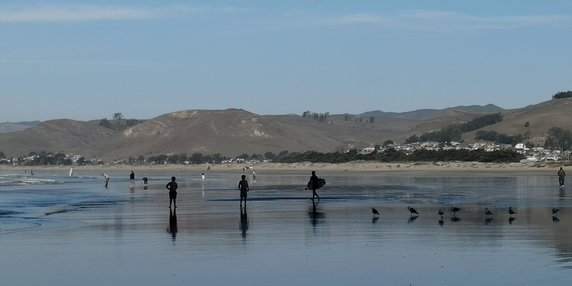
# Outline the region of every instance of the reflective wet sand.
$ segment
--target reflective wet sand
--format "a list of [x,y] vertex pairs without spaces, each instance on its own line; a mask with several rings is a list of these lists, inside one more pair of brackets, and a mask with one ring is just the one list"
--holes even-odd
[[[572,193],[559,190],[556,176],[505,174],[448,175],[443,173],[397,174],[343,172],[317,173],[328,182],[319,192],[320,202],[311,203],[311,191],[303,190],[310,174],[257,170],[256,183],[248,177],[251,187],[247,209],[239,208],[237,185],[242,172],[207,172],[206,184],[201,183],[199,174],[145,173],[151,180],[146,191],[141,182],[131,191],[125,174],[111,174],[110,189],[105,189],[97,174],[88,174],[71,182],[30,187],[2,187],[0,203],[0,245],[3,279],[11,285],[154,285],[163,284],[186,285],[225,285],[232,283],[255,285],[362,285],[376,283],[383,285],[537,285],[541,283],[568,285],[572,282]],[[179,184],[178,207],[175,214],[168,209],[168,195],[164,186],[172,175],[177,176]],[[408,206],[418,209],[419,216],[409,215]],[[380,217],[372,214],[372,206],[381,211]],[[494,214],[486,216],[483,208],[489,208]],[[551,208],[559,208],[560,212],[554,217]],[[507,212],[510,206],[518,213],[512,215]],[[451,207],[462,208],[456,213],[451,212]],[[53,202],[53,197],[63,197],[62,201]],[[439,208],[444,210],[443,216],[438,214]],[[22,206],[13,208],[14,201]]]

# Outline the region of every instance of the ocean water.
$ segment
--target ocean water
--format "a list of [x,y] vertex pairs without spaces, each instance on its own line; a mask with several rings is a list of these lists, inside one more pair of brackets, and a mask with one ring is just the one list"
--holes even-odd
[[[320,201],[311,202],[311,191],[303,190],[310,174],[303,172],[267,172],[258,169],[255,183],[247,172],[251,187],[247,208],[239,208],[237,185],[243,171],[221,172],[210,170],[203,184],[199,173],[136,172],[137,185],[129,186],[128,173],[111,172],[110,188],[105,188],[99,172],[77,172],[73,178],[56,172],[29,174],[0,172],[0,244],[2,280],[8,285],[160,285],[227,285],[231,283],[254,285],[361,285],[376,283],[382,285],[540,285],[569,285],[572,281],[572,191],[559,189],[557,176],[500,173],[496,174],[394,173],[318,172],[328,182],[319,192]],[[168,207],[168,195],[164,185],[175,175],[179,184],[178,207],[174,213]],[[146,189],[140,179],[145,175],[151,179]],[[417,209],[420,215],[412,217],[407,206]],[[372,206],[381,211],[380,217],[371,213]],[[449,210],[453,205],[462,209],[455,214]],[[493,216],[485,216],[483,208],[491,209]],[[510,206],[518,213],[511,215],[507,212]],[[445,210],[442,218],[438,213],[439,208]],[[555,217],[552,208],[561,209]]]

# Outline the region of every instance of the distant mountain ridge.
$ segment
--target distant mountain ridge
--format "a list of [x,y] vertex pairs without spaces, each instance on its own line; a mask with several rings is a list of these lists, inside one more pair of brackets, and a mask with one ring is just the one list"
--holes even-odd
[[[572,123],[569,119],[572,109],[572,98],[548,101],[518,109],[506,110],[491,104],[484,106],[464,106],[448,108],[441,110],[420,110],[404,113],[368,112],[356,115],[340,114],[329,115],[319,120],[299,115],[259,115],[240,109],[214,110],[186,110],[168,113],[148,120],[134,120],[128,125],[121,124],[120,128],[102,126],[100,119],[86,122],[66,119],[45,121],[23,130],[0,135],[0,149],[7,157],[16,157],[42,151],[83,155],[89,159],[113,160],[171,154],[219,154],[230,157],[242,154],[263,154],[267,152],[279,153],[283,151],[296,152],[312,151],[329,152],[380,145],[388,139],[398,143],[414,134],[420,135],[446,127],[452,124],[465,123],[479,116],[500,112],[504,121],[481,128],[509,134],[523,134],[526,139],[540,144],[548,129],[555,126],[572,131]],[[474,141],[476,130],[463,135],[463,140],[467,143]]]
[[478,112],[499,112],[504,110],[504,109],[493,104],[488,104],[483,106],[481,105],[459,106],[442,109],[421,109],[412,111],[404,112],[386,112],[378,110],[366,112],[360,115],[365,116],[382,117],[407,119],[424,120],[430,118],[436,115],[436,114],[445,110],[456,110]]
[[20,131],[25,129],[36,125],[40,123],[40,121],[29,121],[25,122],[10,122],[0,123],[0,134],[3,133],[8,133],[13,132]]

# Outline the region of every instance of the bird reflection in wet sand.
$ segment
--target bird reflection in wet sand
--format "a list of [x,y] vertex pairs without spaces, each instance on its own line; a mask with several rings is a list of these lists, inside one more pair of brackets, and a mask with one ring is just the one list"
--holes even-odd
[[177,221],[176,210],[170,210],[169,224],[169,228],[166,231],[172,235],[172,239],[174,240],[176,239],[176,235],[178,231]]
[[413,215],[415,216],[410,216],[408,220],[408,223],[412,223],[413,222],[420,216],[417,215]]
[[249,222],[248,218],[247,211],[246,207],[241,207],[240,210],[240,223],[239,227],[241,231],[241,234],[243,238],[246,238],[247,232],[249,228]]
[[441,218],[438,222],[438,223],[440,226],[444,226],[444,220]]
[[491,217],[487,217],[485,220],[485,224],[487,225],[493,221],[493,218]]
[[458,222],[462,219],[461,218],[454,215],[455,216],[451,217],[451,222]]
[[508,221],[510,225],[511,224],[515,221],[513,220],[516,220],[516,218],[515,218],[511,216],[511,218],[510,216]]

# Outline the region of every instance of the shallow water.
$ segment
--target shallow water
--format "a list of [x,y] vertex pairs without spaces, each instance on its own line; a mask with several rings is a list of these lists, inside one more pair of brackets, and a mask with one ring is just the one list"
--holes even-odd
[[[75,178],[55,173],[37,174],[32,178],[21,178],[22,174],[0,174],[0,259],[3,279],[11,285],[119,285],[154,285],[163,284],[186,285],[226,285],[232,283],[255,285],[361,285],[375,283],[383,285],[445,285],[449,284],[476,285],[537,285],[541,283],[568,285],[572,282],[572,194],[559,190],[556,176],[506,175],[459,175],[392,173],[317,173],[328,182],[319,192],[321,199],[315,205],[309,199],[312,193],[303,189],[310,174],[290,172],[265,172],[258,169],[256,184],[249,178],[251,190],[246,211],[239,208],[237,186],[241,172],[208,172],[205,185],[200,182],[200,174],[152,172],[137,174],[138,180],[144,175],[151,179],[147,191],[140,182],[130,190],[127,174],[111,173],[110,189],[103,188],[103,181],[98,174],[81,173]],[[165,185],[173,174],[178,177],[179,193],[177,214],[170,213]],[[415,217],[408,214],[407,205],[416,208],[421,214]],[[455,215],[449,210],[453,205],[463,209]],[[495,213],[487,218],[482,210],[486,207]],[[382,213],[378,218],[370,212],[373,206]],[[560,213],[553,218],[551,208],[560,208]],[[507,213],[509,206],[518,211],[514,216]],[[440,208],[446,210],[442,218],[437,213]]]

